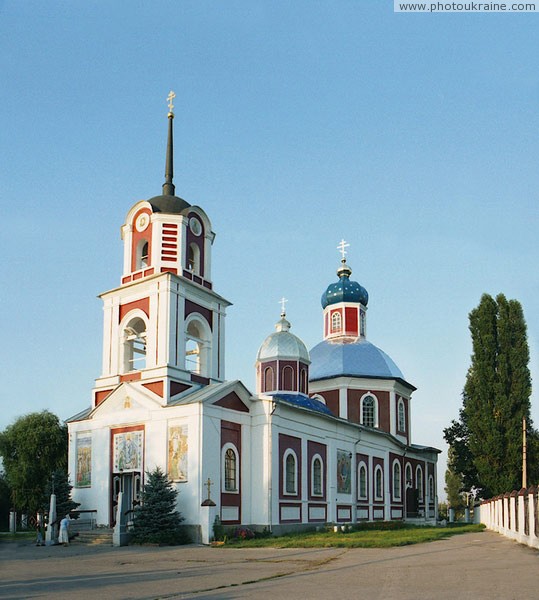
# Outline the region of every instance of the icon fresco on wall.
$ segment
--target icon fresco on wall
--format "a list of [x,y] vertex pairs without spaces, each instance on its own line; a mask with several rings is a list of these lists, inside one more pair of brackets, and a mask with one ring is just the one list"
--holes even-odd
[[187,481],[188,471],[188,425],[170,425],[168,433],[168,476],[169,480],[178,482]]
[[349,452],[341,450],[337,450],[337,492],[351,494],[351,457]]
[[79,488],[82,487],[91,487],[91,436],[87,434],[83,435],[77,436],[76,443],[76,472],[75,487]]
[[127,472],[142,471],[143,441],[143,431],[139,430],[114,434],[114,441],[113,445],[114,451],[114,455],[113,468],[114,472]]

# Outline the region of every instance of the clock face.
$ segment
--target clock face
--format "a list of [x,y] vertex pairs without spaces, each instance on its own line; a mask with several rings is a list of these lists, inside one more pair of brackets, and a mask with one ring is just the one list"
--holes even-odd
[[193,217],[191,217],[189,221],[189,226],[191,231],[195,236],[199,236],[202,232],[202,226],[200,222],[197,218]]
[[149,215],[145,213],[141,213],[137,218],[135,223],[135,227],[138,232],[142,232],[143,231],[148,227],[149,223]]

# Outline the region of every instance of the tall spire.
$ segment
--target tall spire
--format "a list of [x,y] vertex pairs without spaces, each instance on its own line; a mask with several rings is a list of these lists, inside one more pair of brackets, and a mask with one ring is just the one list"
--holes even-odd
[[169,110],[168,115],[168,135],[166,155],[165,178],[165,182],[162,187],[163,195],[175,196],[175,187],[172,182],[173,178],[173,121],[174,117],[173,108],[174,108],[173,101],[175,97],[175,93],[171,90],[167,98]]

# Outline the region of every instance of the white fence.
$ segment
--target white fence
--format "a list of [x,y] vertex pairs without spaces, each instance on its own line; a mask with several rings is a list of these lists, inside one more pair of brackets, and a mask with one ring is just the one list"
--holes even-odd
[[533,486],[529,488],[504,494],[482,502],[480,506],[480,520],[489,529],[497,532],[520,543],[539,549],[539,513],[538,508],[539,500],[538,489]]

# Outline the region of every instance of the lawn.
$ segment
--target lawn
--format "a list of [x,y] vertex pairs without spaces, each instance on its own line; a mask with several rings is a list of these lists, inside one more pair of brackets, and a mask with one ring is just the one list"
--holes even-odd
[[330,531],[287,534],[279,537],[268,537],[245,540],[232,539],[225,542],[224,547],[233,548],[267,547],[276,548],[326,548],[331,547],[354,548],[383,548],[415,544],[435,541],[459,534],[480,532],[484,529],[483,525],[472,524],[456,527],[428,527],[406,526],[402,528],[393,530],[360,530],[343,533]]

